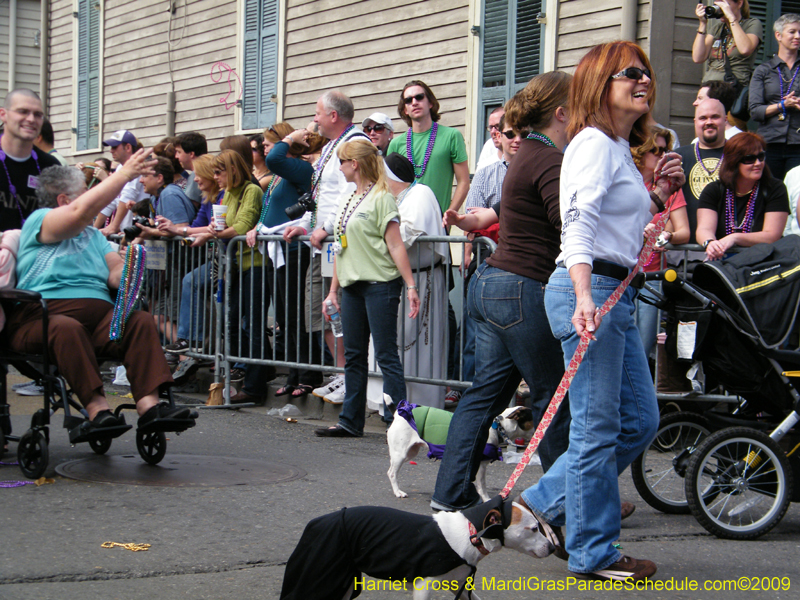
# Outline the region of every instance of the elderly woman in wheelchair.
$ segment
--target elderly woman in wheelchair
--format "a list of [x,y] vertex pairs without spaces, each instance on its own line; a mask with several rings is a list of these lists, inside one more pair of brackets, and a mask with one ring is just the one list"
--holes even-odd
[[[109,290],[119,288],[124,274],[125,262],[98,230],[90,225],[101,209],[117,196],[124,185],[149,169],[148,152],[138,152],[115,173],[88,192],[81,172],[74,168],[55,166],[43,170],[39,177],[37,192],[41,208],[24,220],[17,259],[17,288],[37,292],[47,301],[48,320],[47,335],[48,356],[83,405],[89,421],[81,423],[84,441],[115,437],[130,428],[118,410],[113,413],[105,397],[97,356],[118,360],[125,364],[138,416],[138,432],[152,430],[163,431],[181,431],[194,425],[195,412],[160,400],[159,389],[172,380],[153,320],[146,312],[131,310],[127,321],[121,320]],[[12,350],[23,353],[43,353],[43,309],[39,303],[18,305],[8,319],[8,334]],[[115,327],[122,330],[121,337],[112,341],[110,333]]]

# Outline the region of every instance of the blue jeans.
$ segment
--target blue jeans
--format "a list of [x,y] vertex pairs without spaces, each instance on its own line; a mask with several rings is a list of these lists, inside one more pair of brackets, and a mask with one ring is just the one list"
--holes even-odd
[[[473,484],[493,420],[508,406],[510,398],[520,383],[520,373],[531,388],[531,407],[535,421],[540,420],[557,388],[564,371],[560,344],[551,332],[545,312],[543,283],[496,268],[484,263],[471,278],[467,299],[469,315],[476,323],[475,355],[475,374],[472,385],[458,403],[449,429],[445,454],[438,474],[433,500],[437,503],[456,510],[470,506],[480,500]],[[566,398],[538,449],[546,470],[567,449],[570,415]]]
[[[635,290],[628,288],[614,308],[604,317],[570,386],[570,410],[572,418],[568,450],[536,484],[522,493],[523,499],[550,524],[562,526],[566,523],[566,548],[569,553],[569,569],[574,572],[586,573],[605,568],[618,560],[622,554],[613,546],[620,534],[620,503],[618,476],[654,439],[659,421],[657,401],[648,365],[634,319]],[[577,301],[567,269],[557,268],[550,278],[545,297],[547,315],[554,334],[561,339],[565,363],[571,359],[579,342],[571,321]],[[621,282],[615,279],[592,274],[592,294],[595,305],[600,307]]]
[[[383,376],[383,391],[392,398],[395,405],[406,398],[405,381],[399,355],[397,339],[397,316],[403,284],[402,277],[388,282],[357,282],[342,288],[341,317],[344,330],[343,340],[345,355],[345,385],[346,393],[338,425],[354,435],[363,435],[367,397],[369,336],[371,332],[377,361]],[[391,411],[385,410],[388,419]]]
[[785,174],[795,167],[800,165],[800,144],[768,143],[766,149],[766,164],[769,166],[772,176],[783,181]]
[[179,339],[185,339],[200,342],[204,339],[204,327],[198,328],[198,316],[202,321],[202,317],[205,313],[206,298],[209,294],[207,289],[211,281],[210,264],[206,263],[194,269],[183,278],[182,285],[178,331],[177,335]]

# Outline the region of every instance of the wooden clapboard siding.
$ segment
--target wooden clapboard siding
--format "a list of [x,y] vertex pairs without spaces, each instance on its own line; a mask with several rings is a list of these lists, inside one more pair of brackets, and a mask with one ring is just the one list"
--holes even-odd
[[[101,102],[103,118],[101,139],[118,129],[130,129],[145,144],[151,144],[164,137],[166,129],[166,101],[170,80],[167,60],[169,15],[162,0],[138,0],[134,3],[118,0],[104,0],[102,97]],[[210,148],[217,148],[221,139],[236,129],[234,109],[227,110],[220,100],[229,90],[224,76],[217,84],[210,79],[212,67],[218,60],[237,67],[237,31],[239,24],[239,4],[237,0],[201,0],[178,4],[172,23],[172,69],[176,99],[176,132],[198,130],[208,136]],[[71,156],[73,117],[73,47],[76,30],[72,13],[74,0],[51,0],[49,103],[48,110],[56,132],[56,145],[65,156]],[[238,86],[230,101],[235,100],[239,92]],[[92,158],[80,156],[74,160]]]
[[698,26],[698,20],[694,13],[696,4],[693,0],[675,0],[674,5],[673,44],[671,49],[672,69],[672,75],[670,91],[670,126],[675,129],[682,143],[688,143],[695,137],[693,124],[694,108],[692,104],[696,96],[698,87],[702,79],[702,65],[693,63],[691,56],[691,50]]
[[46,111],[54,129],[56,149],[64,156],[70,155],[72,146],[73,106],[73,38],[74,20],[73,16],[74,4],[73,0],[51,0],[50,5],[49,34],[50,41],[49,46],[48,90]]
[[294,124],[302,124],[313,118],[317,98],[326,90],[339,89],[353,100],[358,122],[377,109],[392,117],[397,130],[404,131],[406,127],[397,114],[397,103],[403,84],[412,79],[421,79],[432,87],[442,107],[442,123],[464,129],[466,114],[467,53],[469,31],[468,0],[422,0],[405,2],[398,0],[363,0],[357,3],[350,0],[287,0],[285,35],[286,47],[283,116]]
[[[38,0],[17,0],[16,36],[15,87],[23,87],[38,92],[41,61],[40,48],[34,45],[35,36],[40,26],[40,4]],[[0,95],[4,97],[8,93],[9,73],[9,17],[9,2],[0,2]]]

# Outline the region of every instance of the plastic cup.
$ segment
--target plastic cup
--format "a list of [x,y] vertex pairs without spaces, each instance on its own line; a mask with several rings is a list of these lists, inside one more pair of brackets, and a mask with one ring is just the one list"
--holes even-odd
[[227,206],[223,205],[215,205],[212,207],[213,217],[216,231],[223,231],[226,227]]

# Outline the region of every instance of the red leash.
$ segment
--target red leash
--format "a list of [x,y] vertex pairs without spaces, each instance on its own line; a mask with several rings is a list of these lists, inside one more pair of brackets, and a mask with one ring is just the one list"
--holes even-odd
[[[539,445],[561,404],[581,363],[590,343],[592,333],[584,330],[577,348],[548,407],[524,453],[501,493],[502,497],[507,498],[519,478]],[[604,316],[613,308],[629,285],[631,281],[644,264],[649,260],[658,237],[664,229],[669,216],[670,210],[665,210],[655,224],[655,228],[648,237],[640,254],[637,264],[627,277],[609,297],[600,309],[600,315]]]

